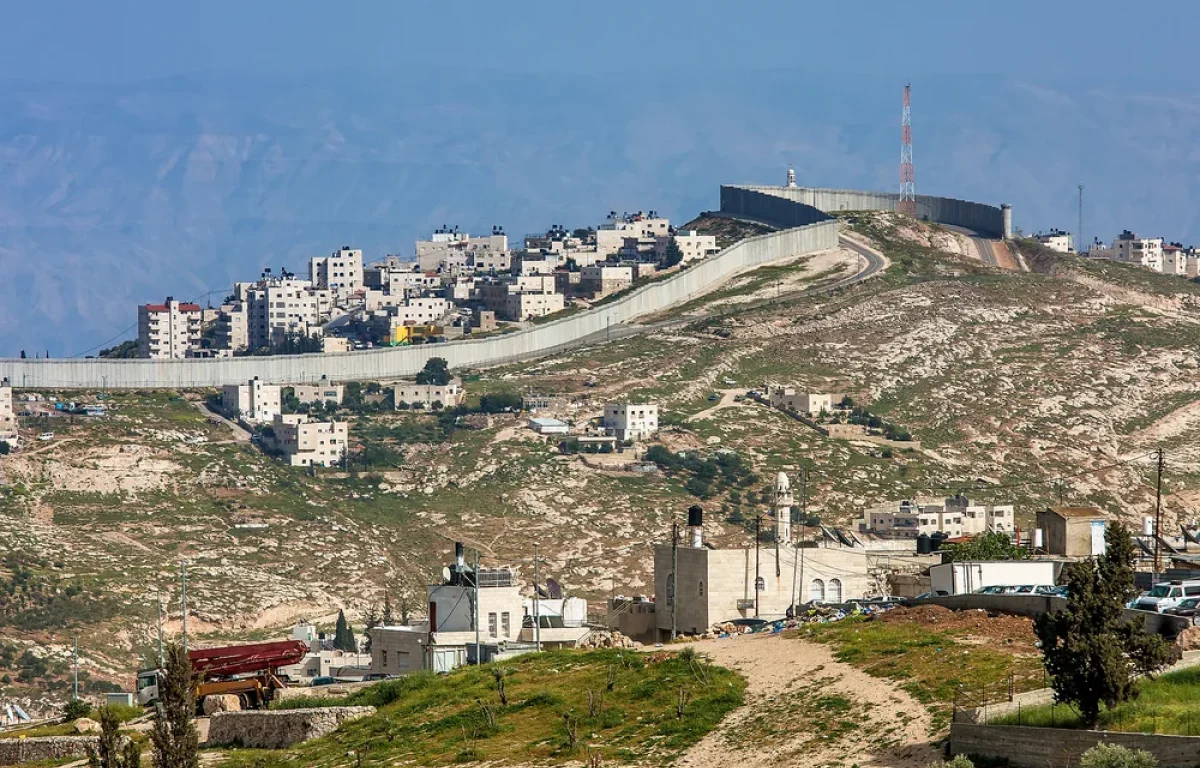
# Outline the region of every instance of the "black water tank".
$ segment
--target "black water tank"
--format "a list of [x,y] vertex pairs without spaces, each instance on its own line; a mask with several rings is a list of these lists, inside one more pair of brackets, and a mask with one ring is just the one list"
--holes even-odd
[[916,540],[916,550],[917,554],[926,555],[931,554],[932,550],[932,546],[930,538],[927,534],[921,533]]
[[935,552],[938,551],[943,542],[950,537],[946,533],[939,531],[931,535],[930,539],[931,545],[931,550]]
[[703,525],[703,512],[701,507],[697,505],[694,505],[688,508],[688,521],[687,525],[690,527],[697,527]]

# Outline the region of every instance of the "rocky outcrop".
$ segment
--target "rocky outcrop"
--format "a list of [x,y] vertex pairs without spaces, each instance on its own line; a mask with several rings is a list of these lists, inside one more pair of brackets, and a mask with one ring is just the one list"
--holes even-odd
[[91,736],[57,736],[53,737],[18,738],[0,739],[0,765],[16,765],[24,763],[87,757],[89,747],[98,744],[98,738]]
[[208,742],[209,746],[238,746],[247,748],[282,749],[329,734],[345,722],[365,717],[375,712],[375,707],[329,707],[271,711],[217,712],[210,720]]
[[242,710],[239,697],[235,695],[227,694],[219,695],[209,695],[204,697],[202,706],[204,714],[210,716],[216,713],[223,712],[234,712]]

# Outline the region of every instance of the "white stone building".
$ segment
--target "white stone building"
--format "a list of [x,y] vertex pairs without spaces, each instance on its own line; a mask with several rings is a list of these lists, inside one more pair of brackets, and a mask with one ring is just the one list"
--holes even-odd
[[311,384],[298,384],[293,387],[293,396],[301,403],[321,403],[330,402],[336,404],[341,404],[344,398],[344,385],[331,382],[323,375],[319,381]]
[[335,466],[341,462],[348,449],[348,425],[344,422],[310,420],[308,416],[300,414],[277,414],[273,420],[274,443],[292,466]]
[[966,497],[956,496],[938,500],[904,500],[881,505],[865,510],[862,516],[855,521],[855,530],[864,533],[872,533],[885,538],[916,538],[922,534],[930,536],[939,532],[953,538],[991,532],[1011,533],[1015,531],[1015,514],[1013,505],[972,505]]
[[1,379],[0,384],[0,440],[13,444],[18,434],[18,423],[14,410],[12,388],[8,379]]
[[322,325],[330,319],[333,308],[333,296],[330,290],[316,287],[309,280],[296,279],[285,272],[283,277],[264,276],[257,283],[240,283],[235,286],[235,295],[246,305],[248,317],[248,340],[250,349],[256,349],[282,341],[290,334],[309,336],[320,334]]
[[1075,251],[1074,242],[1074,236],[1070,233],[1057,229],[1053,229],[1045,233],[1039,233],[1034,237],[1043,245],[1053,251],[1063,253],[1072,253]]
[[403,382],[395,385],[393,393],[395,406],[399,410],[401,402],[410,405],[420,404],[426,408],[430,408],[435,404],[440,403],[442,407],[449,408],[462,404],[465,394],[461,379],[455,377],[446,385],[426,384],[418,384],[411,382]]
[[1163,271],[1163,238],[1140,238],[1133,232],[1126,230],[1119,235],[1113,244],[1117,259],[1129,263],[1139,265],[1157,272]]
[[832,412],[835,402],[835,395],[826,393],[819,393],[797,392],[795,388],[790,386],[771,386],[769,390],[770,403],[774,407],[786,410],[790,410],[810,416],[818,416],[823,410],[827,413]]
[[610,214],[605,223],[598,228],[595,234],[595,243],[598,253],[604,256],[610,256],[618,253],[625,244],[625,240],[629,238],[653,240],[661,236],[667,236],[670,232],[669,219],[657,217],[652,210],[648,215],[642,213],[621,215]]
[[168,296],[163,304],[141,304],[138,309],[138,344],[139,358],[183,358],[201,349],[202,323],[202,308],[197,304],[179,302]]
[[334,297],[345,300],[352,293],[364,288],[363,254],[360,249],[353,249],[345,246],[326,257],[315,257],[310,260],[309,269],[309,280],[317,288],[330,291]]
[[244,385],[225,385],[222,389],[222,407],[229,413],[236,413],[241,419],[255,423],[270,423],[282,413],[281,398],[281,386],[272,384],[266,384],[256,377]]
[[869,556],[865,550],[846,548],[824,548],[764,545],[712,550],[703,543],[702,523],[690,513],[687,536],[674,548],[670,542],[656,544],[654,550],[656,620],[659,640],[669,638],[673,620],[678,633],[699,635],[716,624],[740,618],[776,619],[785,617],[790,606],[811,601],[838,603],[866,597],[872,590]]
[[633,282],[633,270],[631,266],[622,266],[603,263],[599,263],[581,268],[580,288],[599,296],[606,295],[629,288]]
[[619,440],[645,440],[658,431],[658,408],[656,404],[610,403],[605,406],[603,417],[603,426]]
[[1185,278],[1188,274],[1188,253],[1181,245],[1173,243],[1162,245],[1162,273]]
[[688,231],[677,231],[674,235],[656,238],[656,255],[660,260],[665,257],[668,244],[673,240],[679,248],[682,255],[681,263],[687,263],[710,257],[719,252],[715,235],[704,235],[693,230]]
[[445,229],[436,230],[430,240],[417,241],[416,246],[417,263],[422,271],[455,274],[466,272],[506,272],[510,268],[511,262],[507,236],[496,227],[489,236],[471,237],[468,233]]

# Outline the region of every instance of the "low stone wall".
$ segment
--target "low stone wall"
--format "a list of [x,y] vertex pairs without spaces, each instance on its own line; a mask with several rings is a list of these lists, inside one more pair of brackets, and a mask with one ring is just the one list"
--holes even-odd
[[342,723],[365,717],[375,712],[375,707],[330,707],[289,710],[225,712],[214,714],[209,722],[208,746],[238,746],[248,748],[273,749],[284,749],[309,740],[319,738],[336,730]]
[[300,698],[335,698],[344,696],[377,684],[378,680],[367,682],[337,683],[324,686],[291,686],[276,690],[274,694],[276,700],[286,700]]
[[10,738],[0,739],[0,765],[15,765],[32,762],[86,757],[88,748],[98,743],[98,738],[93,736],[56,736],[54,737]]
[[1008,760],[1011,765],[1020,768],[1067,768],[1078,765],[1082,754],[1099,743],[1115,744],[1148,751],[1155,755],[1162,768],[1190,768],[1200,763],[1200,737],[1010,726],[998,726],[955,723],[951,726],[950,750],[952,754],[976,755]]
[[[916,604],[937,604],[953,610],[982,609],[994,612],[1036,617],[1044,613],[1062,610],[1066,605],[1066,598],[1034,595],[1000,595],[972,593],[959,595],[933,597],[920,600]],[[1127,620],[1143,620],[1145,631],[1173,639],[1192,624],[1190,618],[1137,610],[1127,609],[1123,612]]]

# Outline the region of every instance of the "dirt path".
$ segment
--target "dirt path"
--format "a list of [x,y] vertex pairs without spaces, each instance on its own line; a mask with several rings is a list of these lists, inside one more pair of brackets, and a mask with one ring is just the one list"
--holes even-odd
[[930,745],[931,718],[923,706],[889,683],[835,660],[826,646],[795,639],[761,635],[699,642],[691,646],[718,664],[739,671],[749,682],[746,705],[733,713],[677,762],[679,768],[724,768],[735,764],[742,768],[764,767],[813,768],[820,766],[885,766],[889,768],[922,768],[938,758],[938,751]]
[[723,389],[715,391],[721,392],[722,396],[719,402],[708,408],[690,416],[685,419],[686,423],[700,420],[706,418],[715,412],[719,410],[737,405],[733,399],[744,391],[740,389]]
[[193,404],[202,415],[209,419],[216,419],[223,423],[230,429],[234,442],[239,442],[248,443],[251,439],[250,433],[244,429],[237,423],[227,418],[222,414],[210,410],[204,402],[200,401],[194,401]]

